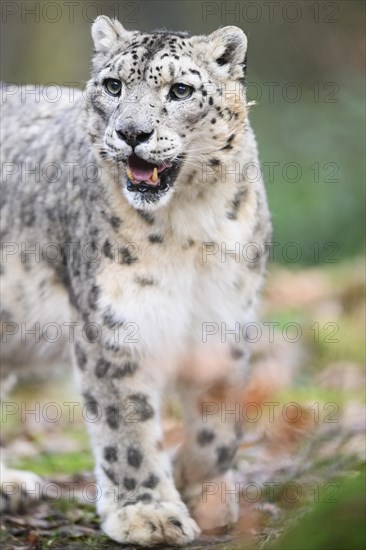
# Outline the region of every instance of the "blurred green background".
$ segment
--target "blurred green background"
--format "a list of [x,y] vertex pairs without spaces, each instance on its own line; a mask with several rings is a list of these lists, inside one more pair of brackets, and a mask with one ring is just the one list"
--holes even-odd
[[101,13],[119,18],[128,29],[150,30],[163,27],[174,30],[188,30],[192,33],[208,33],[223,25],[238,25],[247,33],[249,40],[248,65],[248,97],[256,100],[251,117],[258,139],[274,224],[275,259],[289,264],[318,265],[335,262],[361,254],[364,243],[364,128],[364,44],[365,6],[363,1],[235,1],[223,2],[151,0],[141,1],[82,1],[44,0],[40,2],[13,0],[2,2],[1,66],[2,80],[18,83],[78,83],[81,87],[87,79],[92,46],[89,27],[94,18]]

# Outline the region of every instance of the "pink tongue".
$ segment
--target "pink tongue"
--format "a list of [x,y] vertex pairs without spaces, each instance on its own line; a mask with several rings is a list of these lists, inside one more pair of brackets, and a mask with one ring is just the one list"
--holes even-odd
[[128,164],[131,171],[136,181],[149,181],[149,180],[153,173],[154,166],[133,154],[128,160]]
[[149,181],[152,175],[153,171],[151,170],[146,170],[133,168],[133,170],[131,167],[131,171],[136,181]]
[[[148,183],[153,174],[154,166],[151,164],[136,156],[137,155],[132,155],[128,160],[129,169],[130,169],[133,175],[135,180],[139,182],[144,181]],[[170,162],[167,163],[157,168],[159,174],[166,168],[171,166]]]

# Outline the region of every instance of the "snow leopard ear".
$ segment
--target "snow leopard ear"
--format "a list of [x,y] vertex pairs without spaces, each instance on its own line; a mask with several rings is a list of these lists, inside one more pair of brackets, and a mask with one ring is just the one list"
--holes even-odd
[[247,42],[247,38],[244,32],[239,27],[233,26],[226,26],[215,31],[207,36],[208,44],[210,53],[216,65],[229,73],[234,78],[243,78],[246,60]]
[[132,32],[126,30],[118,20],[114,19],[113,20],[106,16],[102,15],[97,17],[92,26],[92,36],[96,52],[97,53],[105,54],[111,52],[117,45],[121,45],[121,42],[128,42],[132,34]]

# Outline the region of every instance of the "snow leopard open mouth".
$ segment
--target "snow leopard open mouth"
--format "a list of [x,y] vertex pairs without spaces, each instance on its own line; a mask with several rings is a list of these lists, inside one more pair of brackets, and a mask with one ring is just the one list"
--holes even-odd
[[157,200],[161,194],[166,192],[172,185],[177,176],[181,164],[181,160],[169,161],[155,165],[146,161],[134,154],[127,159],[126,168],[126,173],[128,178],[127,185],[128,191],[137,192],[143,194],[147,200]]

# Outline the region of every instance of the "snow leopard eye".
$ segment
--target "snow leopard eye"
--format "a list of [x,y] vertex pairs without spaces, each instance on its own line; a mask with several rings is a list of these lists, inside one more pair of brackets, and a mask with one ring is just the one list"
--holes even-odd
[[113,79],[108,79],[104,80],[103,85],[107,92],[111,95],[115,96],[119,96],[121,92],[122,84],[119,80]]
[[175,100],[179,100],[188,99],[192,94],[194,90],[192,86],[186,85],[182,83],[175,83],[170,89],[170,95],[171,99]]

